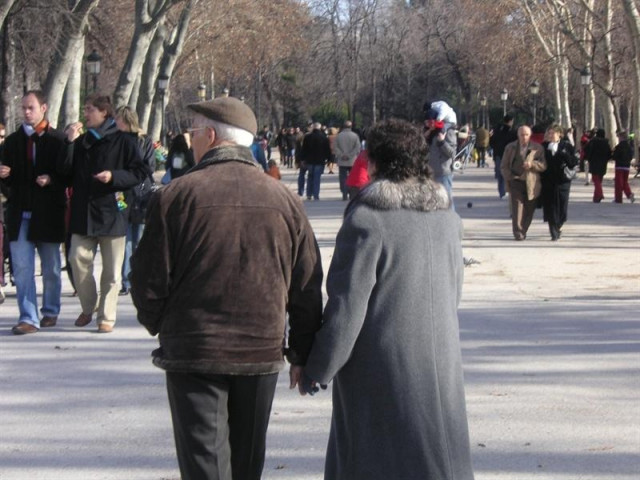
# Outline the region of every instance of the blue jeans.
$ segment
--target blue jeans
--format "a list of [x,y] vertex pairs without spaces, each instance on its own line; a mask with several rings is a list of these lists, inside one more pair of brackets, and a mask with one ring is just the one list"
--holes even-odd
[[10,242],[13,273],[16,286],[17,299],[20,315],[19,322],[25,322],[39,328],[40,321],[37,309],[37,299],[35,277],[35,256],[36,248],[40,257],[43,282],[43,295],[41,312],[43,316],[55,317],[59,315],[61,303],[61,268],[60,243],[38,242],[32,242],[27,239],[30,223],[30,219],[23,218],[21,222],[18,240]]
[[300,166],[298,177],[298,195],[302,197],[303,195],[304,197],[304,191],[305,177],[308,170],[308,169],[304,163],[303,162]]
[[346,180],[352,168],[353,167],[345,167],[339,166],[339,182],[340,190],[342,194],[344,199],[348,198],[348,189],[346,185]]
[[495,155],[494,157],[495,171],[495,175],[494,175],[497,180],[499,197],[502,198],[505,196],[505,190],[504,179],[501,173],[501,156]]
[[144,224],[133,224],[129,223],[127,230],[125,248],[123,265],[122,266],[122,287],[125,288],[130,289],[131,287],[129,279],[129,275],[131,271],[130,258],[133,253],[136,249],[143,234],[144,230]]
[[445,188],[448,194],[451,203],[451,207],[455,212],[455,208],[453,199],[452,186],[452,181],[453,175],[445,175],[433,178],[435,181],[442,184]]
[[311,198],[313,196],[314,200],[319,200],[319,195],[321,179],[321,176],[324,170],[324,165],[319,165],[313,164],[308,166],[307,194],[307,198]]

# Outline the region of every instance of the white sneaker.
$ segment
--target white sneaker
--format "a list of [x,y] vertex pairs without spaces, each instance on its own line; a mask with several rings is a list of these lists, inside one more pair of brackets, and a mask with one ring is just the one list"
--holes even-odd
[[5,294],[3,289],[0,285],[0,304],[4,303],[5,299]]

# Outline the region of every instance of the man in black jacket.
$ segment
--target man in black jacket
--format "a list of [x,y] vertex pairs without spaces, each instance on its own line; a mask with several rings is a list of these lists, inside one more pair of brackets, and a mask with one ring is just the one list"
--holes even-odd
[[510,115],[504,115],[503,124],[493,133],[490,139],[490,145],[493,152],[494,168],[495,172],[494,175],[497,181],[499,196],[502,199],[505,195],[505,188],[504,179],[501,172],[501,162],[506,145],[517,140],[517,133],[513,128],[513,124],[514,118]]
[[307,200],[319,200],[321,178],[325,165],[331,157],[330,143],[327,137],[322,131],[322,125],[317,122],[313,124],[313,130],[305,136],[300,157],[308,171],[307,188]]
[[[37,90],[26,92],[22,99],[24,121],[21,127],[7,138],[2,153],[0,169],[0,177],[9,189],[7,224],[9,235],[13,269],[20,317],[12,332],[17,335],[35,333],[42,327],[51,327],[55,325],[60,311],[61,280],[60,244],[65,240],[65,196],[64,185],[59,179],[56,172],[57,157],[64,143],[64,135],[52,128],[46,119],[47,103],[43,93]],[[41,261],[43,281],[42,320],[38,316],[35,277],[35,253],[37,249]]]
[[[118,130],[114,117],[114,111],[108,96],[93,94],[85,99],[84,114],[88,131],[80,135],[81,123],[74,123],[66,129],[67,147],[60,166],[73,188],[71,200],[70,230],[72,234],[70,259],[74,280],[82,310],[75,323],[76,327],[85,327],[92,322],[93,312],[97,311],[98,333],[111,333],[116,321],[118,294],[125,249],[125,242],[132,201],[131,189],[142,182],[150,174],[142,159],[140,147],[130,134]],[[99,294],[93,273],[96,247],[99,246],[102,259],[102,269]]]
[[165,371],[180,470],[183,479],[260,480],[264,462],[266,433],[279,370],[283,367],[283,349],[286,313],[289,317],[290,387],[300,386],[303,368],[322,317],[322,266],[317,244],[300,199],[281,182],[273,181],[254,161],[249,147],[257,128],[255,116],[247,105],[230,96],[188,106],[195,113],[192,143],[197,166],[159,191],[150,203],[143,239],[132,258],[131,293],[140,321],[152,335],[159,334],[160,348],[153,352],[153,363]]

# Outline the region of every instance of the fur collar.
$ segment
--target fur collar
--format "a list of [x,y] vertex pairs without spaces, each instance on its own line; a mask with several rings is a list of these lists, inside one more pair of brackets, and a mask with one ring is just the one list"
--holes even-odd
[[438,210],[445,210],[450,208],[450,201],[445,188],[441,184],[429,179],[423,183],[414,180],[402,182],[392,182],[388,180],[378,180],[373,182],[366,187],[353,199],[352,206],[361,203],[380,210],[394,210],[403,209],[427,212]]

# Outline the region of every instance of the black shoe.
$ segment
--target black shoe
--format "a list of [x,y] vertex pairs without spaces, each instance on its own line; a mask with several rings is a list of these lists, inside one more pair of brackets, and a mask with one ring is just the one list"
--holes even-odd
[[125,296],[129,294],[131,289],[124,287],[118,292],[119,296]]

